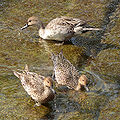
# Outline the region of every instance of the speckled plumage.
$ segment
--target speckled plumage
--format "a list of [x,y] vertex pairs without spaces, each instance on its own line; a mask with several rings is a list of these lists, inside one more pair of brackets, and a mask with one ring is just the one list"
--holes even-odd
[[72,36],[79,34],[80,34],[85,31],[98,30],[102,30],[98,28],[92,28],[86,27],[87,23],[86,21],[81,20],[77,18],[67,17],[64,16],[58,17],[52,20],[45,26],[43,24],[37,17],[33,16],[29,18],[26,25],[20,29],[22,29],[22,30],[28,27],[28,26],[37,25],[39,26],[39,36],[44,39],[49,40],[65,41],[69,40]]
[[[62,85],[66,85],[67,87],[71,89],[78,90],[80,89],[82,85],[85,86],[85,87],[88,91],[88,88],[86,88],[87,78],[85,75],[81,75],[71,63],[63,56],[62,52],[58,53],[60,54],[54,55],[52,52],[52,59],[54,67],[55,76],[55,80],[56,80],[58,84]],[[82,81],[83,80],[85,81]]]
[[38,106],[49,101],[53,100],[54,96],[54,91],[52,87],[52,79],[50,77],[46,77],[39,75],[38,74],[33,72],[29,72],[28,67],[26,64],[25,70],[21,71],[23,72],[18,72],[14,71],[14,75],[20,79],[22,84],[22,85],[27,93],[36,101]]

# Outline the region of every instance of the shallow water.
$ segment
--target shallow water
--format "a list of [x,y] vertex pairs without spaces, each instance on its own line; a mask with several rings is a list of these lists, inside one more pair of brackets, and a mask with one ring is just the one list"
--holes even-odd
[[[119,120],[120,116],[119,114],[120,106],[120,46],[120,32],[119,28],[120,24],[120,5],[118,0],[83,0],[58,0],[33,0],[29,1],[25,0],[2,0],[0,3],[1,8],[0,27],[1,34],[0,51],[0,117],[1,120],[6,119],[23,119],[42,120],[46,119],[71,120],[107,120],[105,119],[114,120],[112,119]],[[59,90],[55,86],[55,90],[57,91],[56,99],[48,104],[44,105],[40,107],[34,107],[34,102],[27,94],[24,90],[20,82],[13,74],[13,70],[22,69],[24,68],[25,64],[29,65],[31,71],[47,76],[52,75],[53,71],[53,65],[51,59],[51,52],[58,52],[62,50],[64,55],[77,69],[86,74],[89,79],[88,85],[90,90],[89,92],[83,91],[76,92],[72,90],[64,91]],[[42,21],[46,24],[52,19],[59,16],[64,16],[75,17],[91,21],[89,24],[92,26],[103,28],[103,31],[91,32],[85,33],[77,37],[71,38],[72,44],[67,44],[60,46],[56,46],[54,42],[48,42],[43,40],[38,37],[38,32],[36,27],[31,27],[22,31],[20,28],[24,25],[28,18],[33,15],[40,16]]]

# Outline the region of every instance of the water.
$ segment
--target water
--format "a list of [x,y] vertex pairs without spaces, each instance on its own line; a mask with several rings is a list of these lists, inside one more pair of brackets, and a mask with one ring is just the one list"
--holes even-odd
[[[93,120],[100,120],[107,119],[111,120],[115,119],[118,120],[120,117],[119,113],[120,105],[120,99],[119,95],[120,81],[120,37],[119,23],[120,13],[119,9],[120,5],[118,0],[93,0],[91,1],[87,0],[83,1],[75,0],[69,1],[71,0],[39,0],[41,1],[33,0],[29,1],[23,0],[2,0],[0,3],[1,8],[0,27],[1,32],[0,53],[0,106],[0,120],[7,119],[23,119],[42,120],[46,119],[63,120],[86,120],[84,119]],[[27,94],[24,90],[20,82],[13,74],[13,70],[22,69],[24,68],[25,64],[29,64],[30,70],[45,76],[52,75],[53,71],[53,65],[51,59],[51,52],[58,52],[62,50],[64,55],[77,69],[86,74],[89,79],[88,85],[90,90],[89,92],[83,91],[78,92],[71,90],[65,91],[61,91],[55,87],[57,94],[55,100],[49,103],[40,107],[34,107],[34,101]],[[71,40],[73,44],[66,44],[62,46],[56,46],[54,42],[47,42],[39,38],[38,37],[38,32],[36,27],[30,27],[23,31],[20,29],[26,22],[28,18],[33,15],[40,16],[42,21],[46,24],[55,17],[64,16],[74,17],[92,21],[88,23],[92,26],[103,28],[103,31],[99,32],[89,32],[79,36]]]

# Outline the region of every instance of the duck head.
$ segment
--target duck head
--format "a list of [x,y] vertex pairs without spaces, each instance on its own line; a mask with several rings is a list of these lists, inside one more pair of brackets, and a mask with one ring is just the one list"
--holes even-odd
[[81,75],[78,81],[80,85],[84,86],[84,87],[88,92],[89,90],[87,86],[86,87],[88,79],[84,74],[82,75]]
[[84,87],[87,91],[89,91],[88,87],[85,85],[87,85],[87,81],[88,79],[85,75],[81,75],[78,80],[78,84],[75,90],[78,91],[83,85]]
[[20,29],[22,30],[28,27],[33,25],[37,25],[39,22],[38,17],[33,16],[31,17],[27,20],[27,23]]
[[53,88],[53,82],[51,77],[46,77],[44,80],[44,87],[46,87],[50,88],[53,92],[54,94],[55,92]]

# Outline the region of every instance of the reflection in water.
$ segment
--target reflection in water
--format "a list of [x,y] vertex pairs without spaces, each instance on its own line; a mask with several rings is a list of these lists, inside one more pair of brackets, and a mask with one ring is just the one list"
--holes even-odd
[[[92,76],[92,79],[89,81],[92,83],[97,83],[95,84],[94,84],[94,88],[91,89],[91,91],[95,91],[98,92],[96,91],[101,91],[101,95],[103,91],[103,93],[106,92],[111,92],[109,91],[114,92],[115,89],[116,91],[116,88],[119,88],[119,85],[115,84],[107,83],[107,81],[103,79],[100,78],[100,76],[91,71],[86,70],[84,70]],[[104,77],[103,76],[103,78],[104,78]],[[94,80],[94,81],[93,82],[93,80]],[[94,90],[92,90],[92,89],[93,89]]]
[[52,53],[52,49],[50,49],[48,41],[46,41],[40,38],[41,45],[45,50],[47,53],[51,54]]

